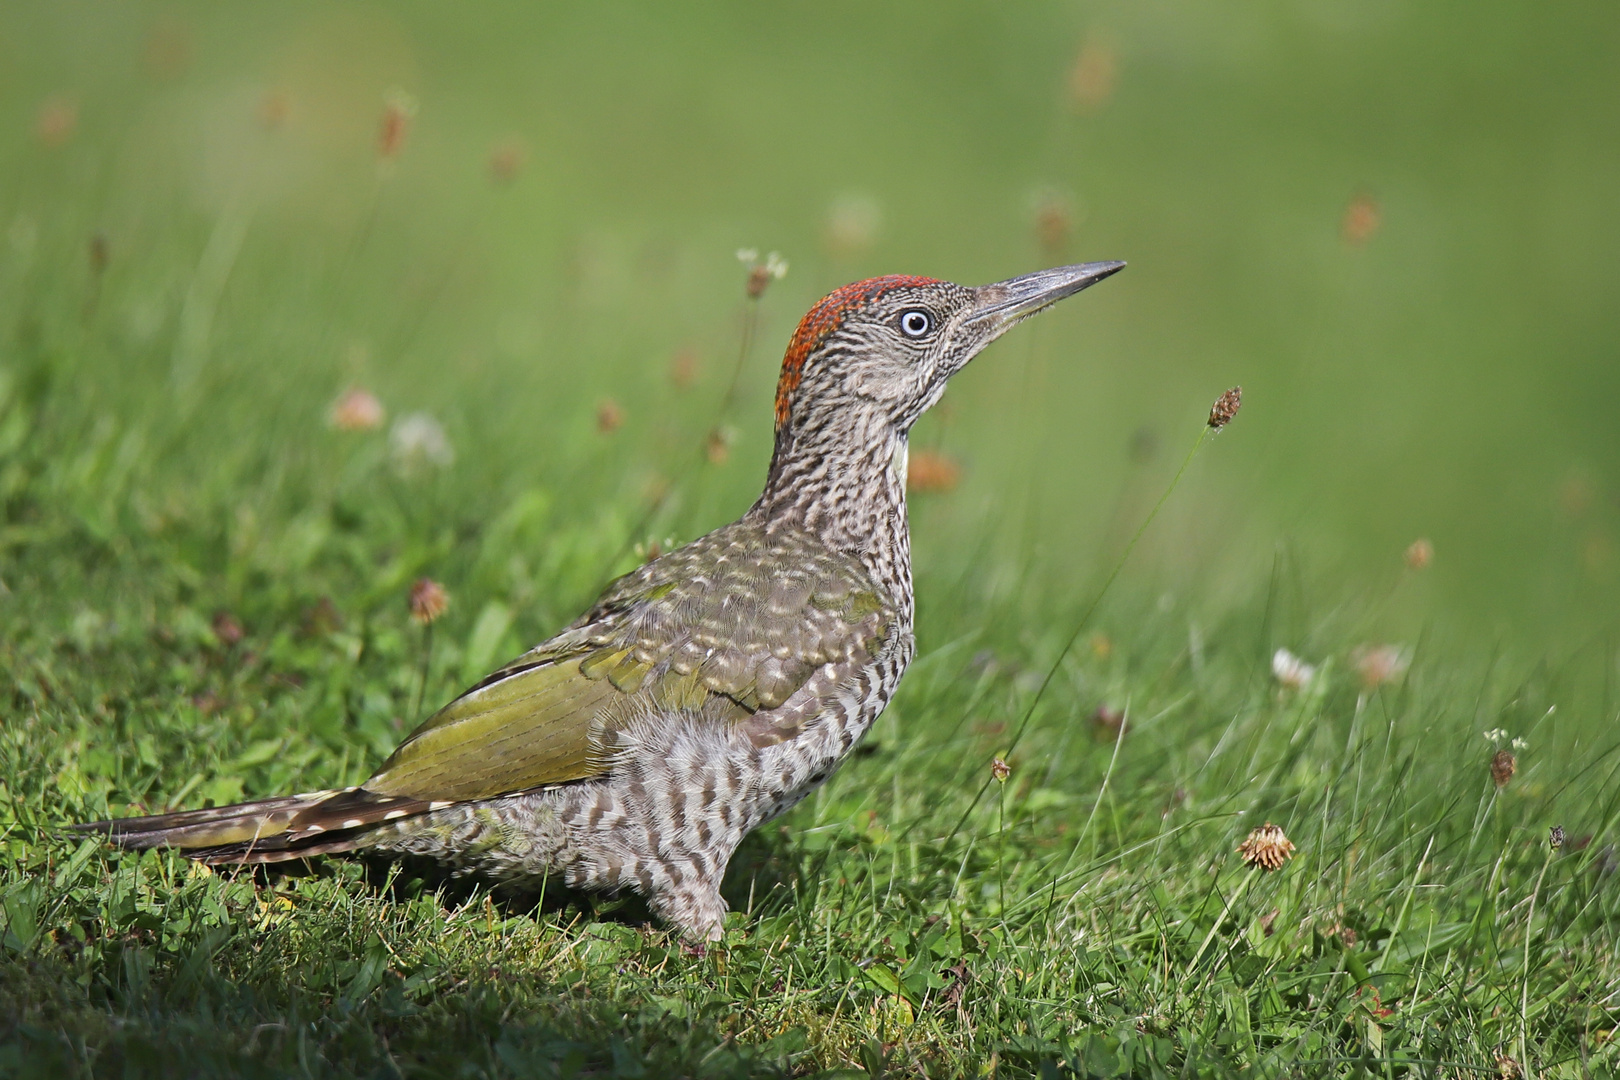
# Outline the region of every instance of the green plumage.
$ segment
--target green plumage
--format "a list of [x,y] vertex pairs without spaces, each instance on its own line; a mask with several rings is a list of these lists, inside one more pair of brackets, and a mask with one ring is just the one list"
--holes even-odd
[[586,615],[567,630],[514,661],[441,710],[415,731],[362,787],[371,794],[431,801],[475,800],[595,776],[606,770],[616,731],[635,719],[701,709],[740,721],[782,705],[821,665],[869,660],[890,630],[895,617],[856,558],[832,550],[806,530],[743,520],[658,559],[614,582]]

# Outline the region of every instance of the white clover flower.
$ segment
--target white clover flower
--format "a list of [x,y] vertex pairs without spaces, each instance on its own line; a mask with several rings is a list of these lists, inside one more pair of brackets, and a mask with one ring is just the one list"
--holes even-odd
[[454,450],[441,424],[429,414],[420,412],[402,416],[394,425],[390,434],[390,453],[395,469],[403,476],[414,476],[433,468],[443,468],[453,464],[455,457]]
[[1278,648],[1272,659],[1272,672],[1277,681],[1283,686],[1293,690],[1303,689],[1310,684],[1317,674],[1317,667],[1306,662],[1285,648]]

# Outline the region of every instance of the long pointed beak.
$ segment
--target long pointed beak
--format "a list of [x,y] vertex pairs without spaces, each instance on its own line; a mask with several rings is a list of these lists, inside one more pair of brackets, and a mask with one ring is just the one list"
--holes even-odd
[[982,286],[975,290],[980,302],[978,309],[965,321],[969,324],[989,322],[992,335],[998,334],[1017,322],[1112,275],[1126,266],[1123,261],[1106,261],[1073,265],[1033,272],[1001,282]]

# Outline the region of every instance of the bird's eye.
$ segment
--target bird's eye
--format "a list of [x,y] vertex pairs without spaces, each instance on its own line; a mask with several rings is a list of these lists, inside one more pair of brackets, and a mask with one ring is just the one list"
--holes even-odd
[[905,312],[900,316],[899,325],[902,333],[911,338],[920,338],[929,333],[933,326],[934,321],[932,317],[927,311],[914,309]]

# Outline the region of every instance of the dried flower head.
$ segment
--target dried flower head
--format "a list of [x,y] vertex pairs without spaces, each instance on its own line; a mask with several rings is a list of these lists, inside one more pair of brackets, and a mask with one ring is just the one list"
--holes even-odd
[[260,99],[257,110],[257,120],[263,128],[270,131],[279,130],[287,121],[290,111],[290,102],[286,93],[279,90],[272,90],[265,93]]
[[369,431],[380,427],[385,420],[386,412],[380,401],[374,394],[360,387],[349,387],[334,403],[329,410],[328,421],[331,427],[341,431]]
[[245,635],[244,630],[239,621],[228,612],[223,610],[215,613],[211,623],[211,627],[216,640],[223,646],[227,648],[233,647],[241,641]]
[[701,357],[697,350],[692,348],[683,348],[675,354],[670,363],[669,374],[671,381],[677,389],[685,390],[692,386],[700,374]]
[[1034,218],[1035,235],[1044,256],[1052,260],[1058,259],[1067,247],[1076,218],[1070,200],[1057,191],[1048,191],[1041,195],[1035,205]]
[[1364,688],[1370,690],[1399,679],[1406,671],[1410,661],[1408,654],[1401,647],[1390,645],[1359,647],[1352,655],[1352,660]]
[[944,493],[954,490],[960,481],[961,469],[955,461],[943,453],[935,450],[922,450],[910,455],[907,465],[906,481],[908,491],[918,493]]
[[1377,232],[1381,224],[1381,209],[1378,202],[1370,192],[1362,191],[1355,194],[1346,206],[1341,221],[1341,236],[1344,242],[1353,246],[1362,246]]
[[442,585],[428,577],[422,577],[414,583],[409,593],[408,601],[410,616],[419,625],[428,626],[442,616],[449,606],[449,595]]
[[1116,52],[1111,43],[1101,38],[1088,38],[1079,52],[1069,72],[1067,89],[1070,103],[1077,111],[1089,113],[1097,111],[1110,100],[1117,82],[1119,65]]
[[411,96],[402,90],[395,89],[387,96],[378,134],[378,154],[385,162],[396,158],[401,151],[417,111],[417,104]]
[[1509,751],[1504,749],[1496,752],[1493,756],[1490,763],[1490,771],[1492,780],[1498,788],[1504,788],[1512,781],[1517,769],[1517,762],[1515,756]]
[[527,156],[525,146],[522,140],[514,136],[505,139],[495,145],[490,153],[488,165],[491,178],[494,182],[504,184],[512,182],[521,172]]
[[1104,703],[1098,705],[1092,716],[1093,727],[1096,734],[1109,739],[1118,738],[1128,727],[1128,719],[1125,711]]
[[1519,1062],[1508,1054],[1505,1050],[1499,1048],[1495,1053],[1495,1063],[1499,1080],[1521,1080],[1524,1074],[1523,1069]]
[[1225,427],[1237,414],[1241,406],[1241,386],[1234,386],[1221,395],[1214,403],[1206,423],[1211,430],[1218,431]]
[[597,430],[603,434],[610,434],[618,430],[624,422],[624,409],[614,400],[610,398],[601,401],[598,405],[596,413]]
[[1432,544],[1427,538],[1419,538],[1411,543],[1405,550],[1404,557],[1407,566],[1413,570],[1423,570],[1430,564],[1434,555],[1434,549]]
[[745,287],[748,298],[756,300],[761,297],[772,281],[785,277],[788,270],[788,263],[778,252],[771,252],[767,255],[764,262],[759,262],[757,249],[741,249],[736,252],[738,260],[748,266],[749,271]]
[[79,115],[77,103],[63,97],[52,97],[41,106],[36,118],[36,133],[41,142],[48,147],[59,147],[71,138],[77,126]]
[[1276,680],[1283,686],[1292,690],[1299,690],[1308,686],[1317,675],[1317,667],[1304,661],[1286,648],[1279,648],[1274,654],[1272,661],[1272,672]]
[[991,772],[994,779],[999,783],[1003,784],[1009,779],[1012,770],[1009,764],[1002,758],[998,756],[993,758],[991,765]]
[[733,428],[726,425],[718,425],[710,431],[705,444],[705,455],[711,465],[723,465],[729,460],[730,450],[736,434]]
[[1338,940],[1344,948],[1353,948],[1359,939],[1357,932],[1351,927],[1347,926],[1340,920],[1335,920],[1324,932],[1324,936]]
[[1566,836],[1565,831],[1561,825],[1553,825],[1549,831],[1549,844],[1552,849],[1556,851],[1564,847],[1566,842]]
[[1262,932],[1265,937],[1273,936],[1275,929],[1275,924],[1280,914],[1280,909],[1274,908],[1259,918],[1259,924]]
[[1295,847],[1280,827],[1266,821],[1265,824],[1251,831],[1246,839],[1237,849],[1244,862],[1252,867],[1258,867],[1269,872],[1280,868],[1294,855]]

